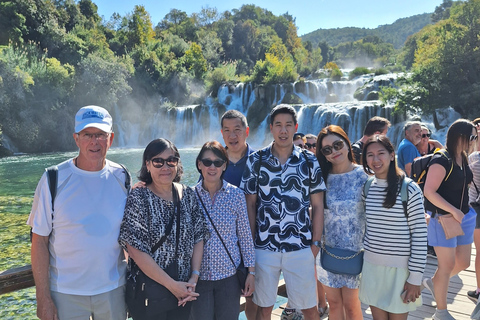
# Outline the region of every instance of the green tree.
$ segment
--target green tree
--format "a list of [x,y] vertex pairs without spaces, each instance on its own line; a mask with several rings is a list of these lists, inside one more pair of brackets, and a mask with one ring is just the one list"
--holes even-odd
[[201,46],[196,43],[192,43],[189,48],[185,53],[184,60],[185,66],[188,71],[192,72],[195,78],[200,79],[204,76],[207,70],[207,62],[203,55]]

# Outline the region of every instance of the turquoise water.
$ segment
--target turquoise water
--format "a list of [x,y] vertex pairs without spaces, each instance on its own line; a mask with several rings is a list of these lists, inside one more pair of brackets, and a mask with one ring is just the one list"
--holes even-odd
[[[0,159],[0,271],[30,264],[30,254],[29,227],[25,224],[31,207],[36,186],[45,168],[75,156],[77,152],[60,153],[25,155],[4,158]],[[0,295],[0,319],[36,319],[35,288],[30,288],[9,294]],[[110,160],[124,164],[129,170],[135,183],[137,181],[136,175],[141,166],[143,149],[112,149],[107,153]],[[180,153],[185,172],[181,182],[191,186],[197,182],[199,175],[194,164],[199,149],[180,149]]]

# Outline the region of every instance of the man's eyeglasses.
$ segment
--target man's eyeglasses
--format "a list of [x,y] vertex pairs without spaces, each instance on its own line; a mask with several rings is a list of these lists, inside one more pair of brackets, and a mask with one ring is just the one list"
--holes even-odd
[[425,134],[422,134],[422,138],[426,138],[426,137],[430,138],[431,136],[431,134],[429,133]]
[[80,140],[86,141],[90,141],[93,138],[100,141],[104,141],[108,139],[110,135],[109,133],[99,133],[95,134],[87,133],[77,133],[77,137],[78,136]]
[[159,157],[157,158],[153,158],[150,160],[154,168],[162,168],[165,164],[165,163],[170,167],[174,167],[178,164],[179,158],[177,157],[171,156],[170,158],[164,159]]
[[306,150],[307,149],[315,148],[316,146],[316,144],[315,143],[311,144],[307,142],[308,143],[305,143]]
[[478,135],[470,135],[470,141],[476,141],[478,139]]
[[305,149],[305,145],[303,144],[299,144],[296,146],[302,149]]
[[213,164],[214,166],[218,168],[222,166],[225,162],[224,160],[216,160],[204,159],[199,160],[202,162],[205,167],[209,167]]
[[321,151],[324,156],[327,156],[333,153],[333,149],[336,151],[338,151],[344,148],[345,145],[343,140],[338,140],[334,142],[333,141],[332,146],[326,146],[321,149]]

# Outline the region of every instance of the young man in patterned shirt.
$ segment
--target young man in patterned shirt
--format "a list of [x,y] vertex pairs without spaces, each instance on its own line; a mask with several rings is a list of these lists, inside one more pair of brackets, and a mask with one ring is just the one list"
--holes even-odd
[[[267,147],[249,156],[240,186],[247,195],[247,208],[250,219],[255,218],[256,289],[253,300],[258,307],[257,320],[270,319],[277,294],[277,289],[280,273],[284,275],[290,307],[302,310],[306,320],[318,319],[315,275],[315,257],[320,249],[315,245],[320,242],[323,226],[323,198],[325,186],[319,165],[314,155],[293,145],[293,137],[298,127],[296,110],[287,105],[277,105],[270,114],[270,130],[275,140]],[[311,220],[309,214],[309,206],[312,207]]]

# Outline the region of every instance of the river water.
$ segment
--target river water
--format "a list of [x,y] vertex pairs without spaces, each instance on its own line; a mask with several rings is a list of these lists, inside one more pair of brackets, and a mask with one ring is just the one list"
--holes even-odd
[[[33,199],[34,192],[37,184],[46,167],[57,164],[67,159],[75,156],[78,152],[69,152],[65,153],[56,153],[14,156],[0,159],[0,271],[30,264],[30,252],[29,229],[26,223]],[[0,295],[0,319],[36,319],[35,288],[30,288],[9,294]],[[136,175],[141,166],[143,149],[118,149],[109,149],[108,159],[125,165],[132,175],[133,181],[137,182]],[[199,175],[194,164],[199,149],[179,149],[185,172],[181,182],[192,187],[198,179]]]

